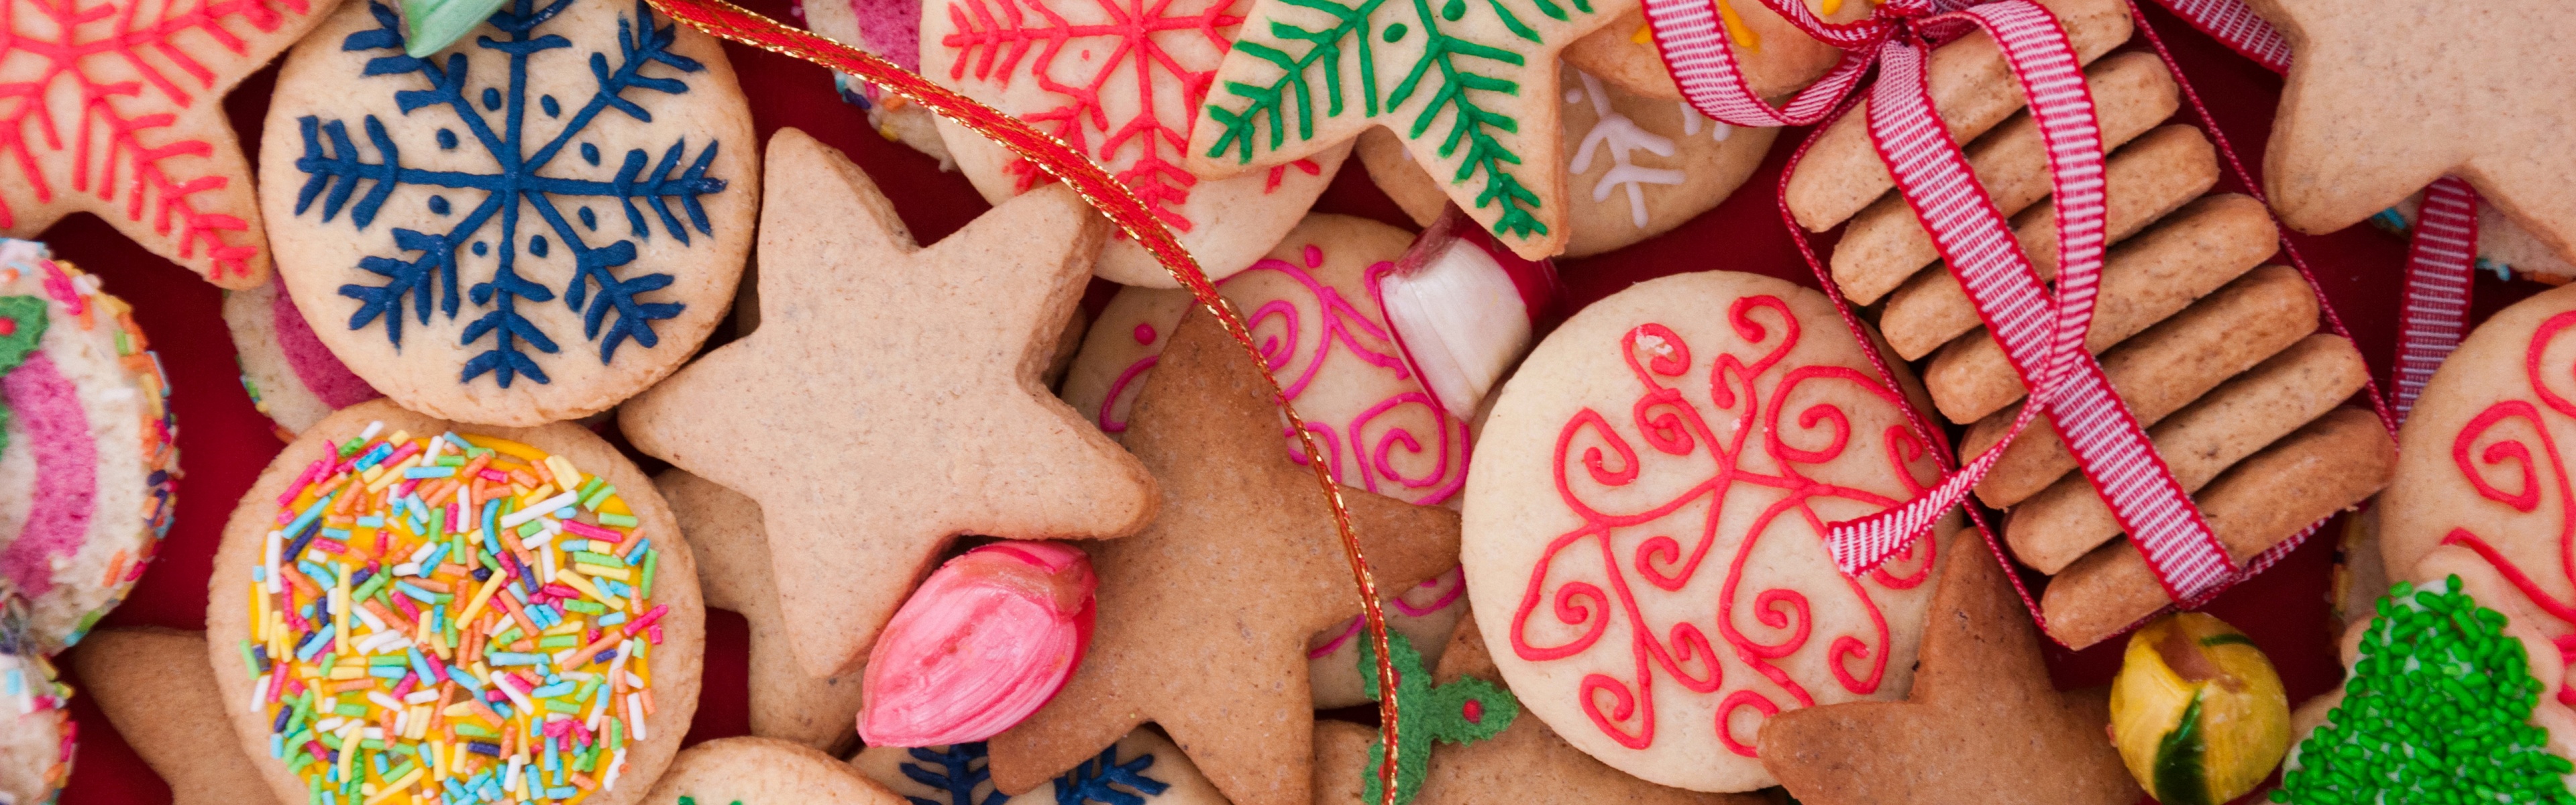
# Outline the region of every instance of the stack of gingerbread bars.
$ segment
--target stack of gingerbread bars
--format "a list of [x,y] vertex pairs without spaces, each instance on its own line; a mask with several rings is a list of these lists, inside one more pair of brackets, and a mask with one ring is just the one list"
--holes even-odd
[[[2365,364],[2349,339],[2319,330],[2319,301],[2299,271],[2272,263],[2280,234],[2262,202],[2243,194],[2211,192],[2220,174],[2215,148],[2197,127],[2163,124],[2178,110],[2178,86],[2164,63],[2148,50],[2108,55],[2133,32],[2126,4],[2113,0],[2041,0],[2060,20],[2085,67],[2105,149],[2107,252],[2086,345],[2231,555],[2240,564],[2381,489],[2394,465],[2394,442],[2371,412],[2343,405],[2366,382]],[[1789,182],[1786,201],[1800,224],[1814,231],[1845,227],[1829,261],[1833,278],[1851,302],[1872,308],[1889,348],[1918,367],[1938,413],[1967,430],[1958,447],[1963,458],[1980,453],[2003,437],[2028,392],[1892,180],[1870,143],[1862,114],[1854,112],[1822,132]],[[2021,562],[2053,577],[2041,599],[2047,630],[2070,647],[2089,646],[2160,610],[2169,598],[2051,425],[2021,434],[1975,491],[1984,504],[2007,510],[2003,535]],[[2020,88],[1992,40],[1980,32],[1936,49],[1929,65],[1930,90],[1937,110],[2044,282],[2053,278],[2058,252],[2046,151]]]

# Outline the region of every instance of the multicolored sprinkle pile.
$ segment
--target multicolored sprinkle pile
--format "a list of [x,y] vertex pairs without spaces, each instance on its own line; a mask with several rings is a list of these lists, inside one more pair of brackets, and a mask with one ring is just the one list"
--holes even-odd
[[2401,582],[2377,604],[2378,616],[2362,638],[2359,659],[2329,724],[2318,728],[2293,754],[2281,788],[2270,795],[2274,802],[2320,805],[2379,802],[2440,803],[2576,803],[2562,777],[2576,768],[2546,750],[2548,734],[2529,720],[2542,686],[2530,673],[2522,643],[2502,632],[2506,617],[2476,604],[2456,577],[2419,588]]
[[273,718],[269,751],[306,779],[312,805],[499,802],[578,803],[595,790],[613,790],[625,762],[627,742],[645,740],[653,703],[648,659],[668,605],[650,605],[659,555],[614,486],[561,457],[515,442],[480,436],[390,434],[379,421],[306,469],[279,501],[278,528],[268,533],[250,595],[253,639],[241,643],[259,706]]

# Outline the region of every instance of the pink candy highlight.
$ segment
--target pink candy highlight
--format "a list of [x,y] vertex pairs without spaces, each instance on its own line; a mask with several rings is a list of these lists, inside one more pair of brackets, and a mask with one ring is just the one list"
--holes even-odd
[[856,728],[866,744],[915,747],[982,741],[1018,723],[1054,697],[1080,663],[1094,627],[1096,579],[1086,555],[1074,547],[1054,542],[1010,541],[979,547],[943,565],[926,580],[891,620],[873,648],[863,676],[864,704]]
[[41,595],[53,589],[52,562],[55,557],[71,555],[84,543],[94,515],[98,466],[97,446],[78,398],[78,389],[43,352],[28,355],[23,363],[0,380],[0,395],[19,419],[35,459],[34,499],[19,537],[0,552],[0,574],[26,595]]

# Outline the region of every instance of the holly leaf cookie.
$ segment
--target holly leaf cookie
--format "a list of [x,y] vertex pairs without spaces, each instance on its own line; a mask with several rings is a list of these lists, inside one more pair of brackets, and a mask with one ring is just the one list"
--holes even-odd
[[[1503,801],[1523,805],[1582,805],[1607,802],[1634,805],[1765,805],[1779,801],[1768,793],[1722,794],[1691,791],[1653,784],[1610,767],[1575,748],[1536,718],[1516,717],[1488,739],[1431,747],[1419,792],[1411,805],[1476,805]],[[1315,793],[1318,805],[1375,805],[1378,764],[1374,754],[1380,731],[1347,722],[1321,722],[1316,729]],[[1472,617],[1462,621],[1431,677],[1433,686],[1453,686],[1470,679],[1500,684],[1501,676]],[[1498,723],[1499,715],[1484,710],[1471,720],[1463,707],[1455,715],[1471,724]],[[1420,699],[1404,699],[1401,710],[1409,716]]]
[[2281,29],[2295,54],[2265,160],[2266,186],[2284,224],[2304,232],[2325,233],[2361,222],[2448,173],[2466,179],[2483,197],[2565,259],[2576,260],[2576,121],[2565,101],[2576,96],[2576,57],[2565,44],[2565,32],[2576,29],[2576,6],[2550,0],[2510,0],[2465,4],[2411,0],[2253,0],[2254,7]]
[[1800,802],[1822,805],[1899,802],[1933,805],[1999,803],[2131,805],[2144,798],[2106,734],[2109,703],[2100,690],[2061,694],[2052,686],[2028,612],[2003,576],[2004,570],[1972,529],[1949,536],[1942,550],[1949,553],[1925,626],[1925,637],[1910,697],[1904,702],[1858,702],[1810,708],[1773,715],[1759,736],[1764,764]]
[[[1305,654],[1308,637],[1359,613],[1361,603],[1333,521],[1310,470],[1281,456],[1279,414],[1250,357],[1207,315],[1195,312],[1179,323],[1138,401],[1124,443],[1161,482],[1161,511],[1149,529],[1134,537],[1086,546],[1099,577],[1097,624],[1088,653],[1070,681],[1042,710],[990,741],[993,780],[1006,793],[1027,790],[1087,759],[1147,720],[1159,724],[1235,805],[1303,805],[1308,802],[1313,720]],[[1381,589],[1403,589],[1445,571],[1458,557],[1456,514],[1344,487],[1341,495]]]
[[1133,534],[1154,517],[1154,484],[1146,469],[1053,396],[1040,381],[1062,323],[1072,312],[1108,227],[1067,189],[1032,192],[999,206],[936,245],[917,247],[883,194],[853,163],[802,132],[786,128],[772,139],[761,247],[759,330],[715,350],[621,408],[621,426],[637,448],[759,502],[775,565],[778,594],[799,661],[809,676],[843,675],[858,669],[879,632],[950,541],[963,533],[1030,539],[1095,539]]
[[143,247],[229,289],[249,288],[266,281],[271,263],[249,167],[220,101],[231,89],[294,43],[331,11],[339,0],[211,0],[201,3],[147,2],[143,0],[5,0],[0,21],[0,237],[32,238],[72,212],[91,212]]

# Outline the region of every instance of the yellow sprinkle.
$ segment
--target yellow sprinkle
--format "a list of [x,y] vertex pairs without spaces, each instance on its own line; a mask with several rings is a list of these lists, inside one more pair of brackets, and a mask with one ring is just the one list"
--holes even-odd
[[259,589],[259,585],[252,585],[252,610],[253,640],[262,643],[268,642],[270,620],[269,613],[269,596]]
[[611,568],[585,563],[575,563],[572,567],[580,572],[595,577],[609,578],[624,582],[633,582],[632,571],[628,568]]
[[387,469],[385,465],[379,464],[360,473],[360,477],[363,482],[372,483],[377,480],[386,473]]
[[444,715],[450,718],[458,718],[467,716],[474,713],[475,709],[471,704],[464,702],[458,702],[448,706],[442,711]]
[[579,634],[585,629],[585,622],[581,619],[576,618],[567,620],[541,632],[540,636],[552,636],[566,634]]
[[568,569],[558,568],[555,579],[568,585],[612,609],[623,609],[623,601],[617,597],[609,595],[595,587],[587,580]]
[[468,606],[455,621],[459,623],[472,623],[505,579],[502,574],[495,573],[472,595]]
[[351,608],[349,598],[349,574],[342,568],[342,572],[336,573],[335,585],[331,595],[331,607],[335,620],[335,633],[336,643],[333,650],[344,652],[349,649],[349,625]]
[[[392,785],[382,789],[366,801],[368,805],[378,805],[391,797],[408,789],[426,773],[424,769],[415,767]],[[341,757],[345,760],[356,752],[342,752]]]
[[410,439],[407,430],[398,429],[388,439],[387,443],[399,446]]
[[536,502],[543,500],[554,491],[555,485],[549,482],[541,484],[536,488],[521,494],[519,505],[523,508]]
[[367,491],[372,494],[382,490],[403,479],[404,471],[418,464],[425,454],[416,453],[389,467],[381,466],[369,471]]
[[329,679],[336,681],[340,681],[363,678],[367,677],[367,666],[355,664],[335,666],[328,675]]
[[[340,733],[342,746],[348,746],[357,740],[364,722],[353,720],[342,727]],[[340,751],[338,755],[338,765],[339,779],[348,780],[354,757],[360,753],[352,751]]]
[[586,479],[569,460],[560,455],[550,455],[546,461],[560,485],[566,489],[578,488]]

